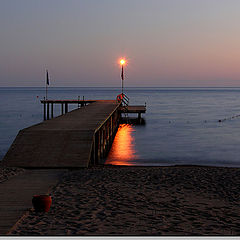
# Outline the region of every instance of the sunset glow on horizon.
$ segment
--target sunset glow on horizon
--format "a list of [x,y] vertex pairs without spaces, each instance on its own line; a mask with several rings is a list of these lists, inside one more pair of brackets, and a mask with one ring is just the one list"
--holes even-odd
[[102,86],[113,87],[119,85],[119,62],[116,63],[120,56],[130,56],[131,64],[126,86],[193,87],[209,87],[240,86],[240,53],[239,49],[240,35],[240,29],[238,25],[240,21],[240,1],[232,0],[203,0],[199,1],[185,0],[152,0],[146,1],[142,0],[102,1],[93,0],[89,1],[85,0],[79,1],[40,0],[36,1],[26,0],[19,1],[13,0],[2,0],[0,12],[1,40],[0,45],[1,52],[0,67],[0,86],[43,86],[44,70],[46,66],[55,78],[51,83],[51,86]]

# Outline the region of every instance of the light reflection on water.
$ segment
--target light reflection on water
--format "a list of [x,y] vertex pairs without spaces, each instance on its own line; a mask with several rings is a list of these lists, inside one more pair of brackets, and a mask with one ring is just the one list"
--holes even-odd
[[114,139],[111,149],[109,153],[106,161],[105,164],[120,165],[132,165],[134,164],[130,163],[138,157],[135,150],[135,141],[132,133],[135,131],[133,127],[131,125],[127,124],[120,124],[119,128]]

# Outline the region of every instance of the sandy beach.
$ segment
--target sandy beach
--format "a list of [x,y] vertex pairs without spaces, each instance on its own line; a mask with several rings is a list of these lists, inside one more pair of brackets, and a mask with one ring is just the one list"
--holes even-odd
[[0,183],[6,181],[12,177],[13,177],[25,171],[24,170],[23,168],[4,167],[0,167]]
[[195,166],[157,167],[130,167],[100,166],[92,168],[69,171],[52,191],[53,205],[48,213],[37,213],[31,208],[9,234],[22,236],[35,235],[116,235],[122,236],[141,235],[147,236],[162,235],[182,236],[187,235],[202,235],[206,236],[227,235],[240,235],[239,225],[240,221],[240,169],[234,168],[202,167]]

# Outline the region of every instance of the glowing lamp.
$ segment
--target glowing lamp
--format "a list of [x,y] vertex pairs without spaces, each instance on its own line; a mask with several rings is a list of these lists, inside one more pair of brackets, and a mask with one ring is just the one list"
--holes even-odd
[[123,59],[121,59],[120,62],[121,65],[124,65],[125,64],[125,60]]

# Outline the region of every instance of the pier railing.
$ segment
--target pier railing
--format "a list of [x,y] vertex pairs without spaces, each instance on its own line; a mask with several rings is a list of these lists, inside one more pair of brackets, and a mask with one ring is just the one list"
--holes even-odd
[[95,131],[94,133],[92,146],[91,157],[91,164],[97,164],[101,161],[100,160],[105,158],[111,147],[113,140],[118,128],[120,121],[120,116],[121,112],[120,110],[121,104],[120,102],[117,106],[101,124]]
[[[84,100],[84,98],[83,96],[83,100],[77,99],[79,100],[45,100],[45,99],[40,102],[44,105],[43,114],[44,115],[43,117],[44,121],[54,117],[54,104],[61,104],[61,115],[68,113],[68,108],[69,104],[77,104],[78,108],[81,106],[82,107],[83,107],[90,103],[96,102],[96,100]],[[51,117],[50,114],[50,104],[51,106]]]

